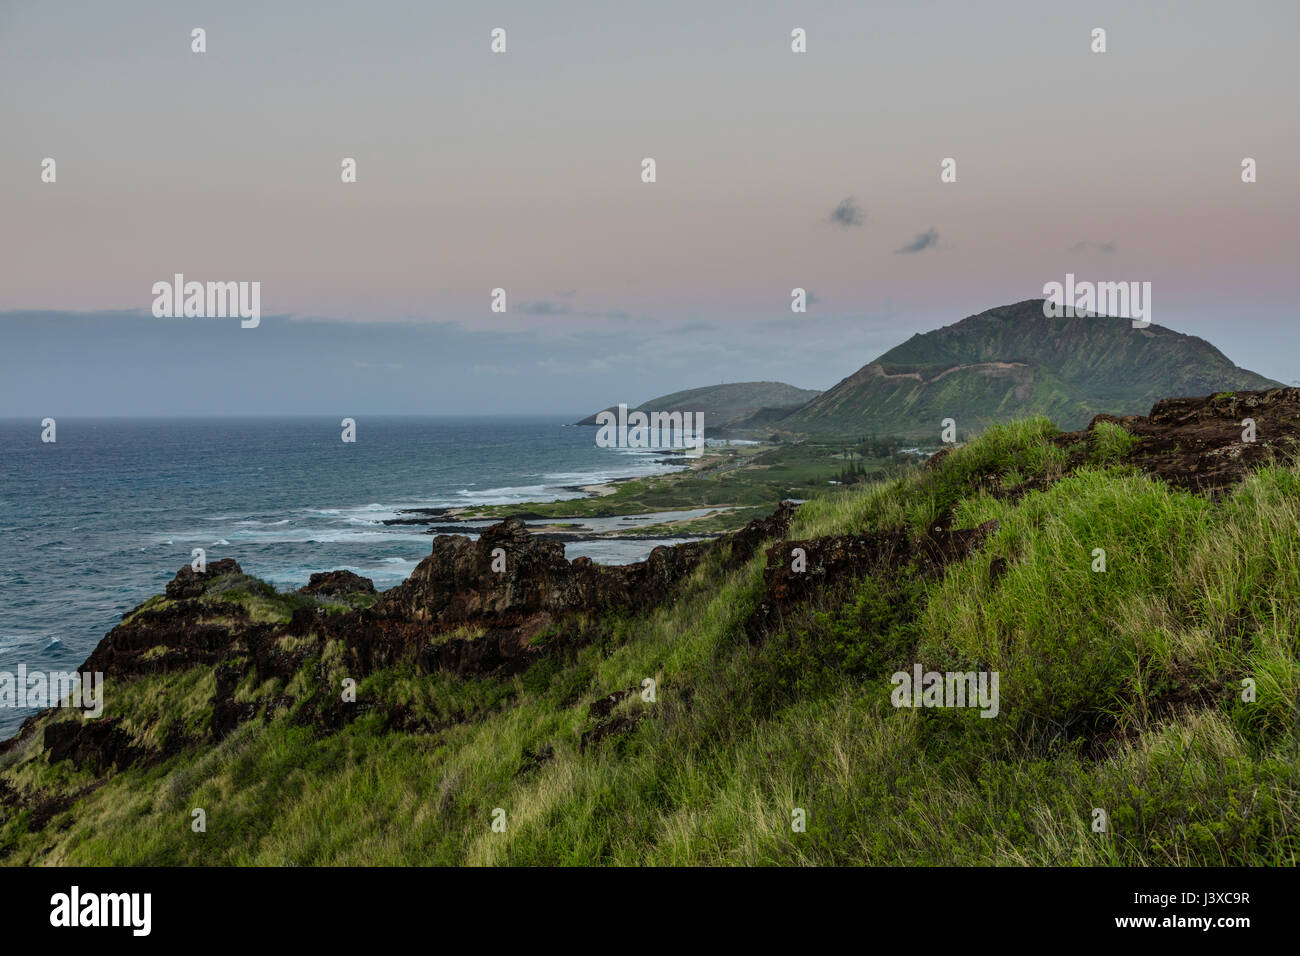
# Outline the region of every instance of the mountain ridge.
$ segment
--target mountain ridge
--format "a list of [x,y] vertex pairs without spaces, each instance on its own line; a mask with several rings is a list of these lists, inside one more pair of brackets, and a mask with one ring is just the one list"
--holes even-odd
[[1282,384],[1235,365],[1209,341],[1154,324],[1133,329],[1131,319],[1099,315],[1053,318],[1043,315],[1043,299],[1031,299],[978,313],[926,333],[917,333],[770,426],[777,434],[819,437],[859,435],[867,432],[903,435],[935,434],[942,419],[954,418],[963,434],[1009,420],[1043,414],[1065,428],[1080,428],[1096,414],[1136,414],[1162,397],[1278,387]]
[[[819,390],[801,389],[781,382],[756,381],[752,382],[724,383],[677,391],[648,400],[628,411],[656,412],[700,412],[704,414],[706,428],[712,432],[743,419],[775,409],[794,409],[820,394]],[[597,412],[573,424],[596,426]],[[618,405],[602,409],[617,414]]]

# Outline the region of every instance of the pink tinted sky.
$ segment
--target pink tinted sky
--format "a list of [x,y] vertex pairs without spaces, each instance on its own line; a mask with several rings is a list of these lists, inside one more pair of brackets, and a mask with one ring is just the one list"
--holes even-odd
[[[264,311],[354,321],[455,321],[472,330],[570,334],[628,324],[706,323],[725,336],[820,336],[823,355],[852,343],[854,356],[809,385],[825,386],[905,337],[995,305],[1032,297],[1070,270],[1081,278],[1151,281],[1154,321],[1209,338],[1237,361],[1279,378],[1298,378],[1293,282],[1300,241],[1298,9],[1294,3],[997,3],[657,3],[263,4],[239,1],[220,4],[0,3],[0,182],[4,212],[0,309],[149,309],[151,284],[181,271],[191,278],[261,280]],[[811,288],[822,323],[798,328],[788,304],[792,286]],[[832,225],[829,212],[850,196],[865,215],[861,225]],[[913,255],[895,251],[933,227],[939,242]],[[488,312],[491,288],[507,289],[509,315]],[[509,53],[489,53],[489,30],[507,28]],[[342,157],[358,159],[359,183],[339,182]],[[58,184],[40,183],[40,160],[57,158]],[[207,29],[208,53],[190,53],[191,27]],[[641,157],[657,159],[658,183],[640,183]],[[939,161],[957,159],[958,182],[939,183]],[[808,53],[789,52],[794,26],[808,30]],[[1107,29],[1108,53],[1090,52],[1090,30]],[[1258,160],[1259,182],[1241,183],[1240,161]],[[783,377],[778,337],[770,377]]]

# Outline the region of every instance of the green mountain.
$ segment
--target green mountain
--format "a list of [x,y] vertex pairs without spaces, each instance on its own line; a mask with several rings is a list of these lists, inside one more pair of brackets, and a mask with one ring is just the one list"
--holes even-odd
[[[815,390],[802,389],[779,382],[743,382],[722,384],[680,391],[649,400],[631,410],[647,412],[703,412],[706,431],[711,433],[745,419],[757,416],[762,419],[774,420],[822,394]],[[596,425],[596,413],[574,424],[581,425]],[[617,405],[606,410],[617,412]]]
[[1104,316],[1044,318],[1042,299],[1032,299],[973,315],[959,322],[909,339],[771,426],[774,431],[821,437],[868,434],[935,435],[944,418],[954,418],[961,435],[998,423],[1043,414],[1064,428],[1080,428],[1098,413],[1139,414],[1161,397],[1271,388],[1281,384],[1237,366],[1207,341],[1156,325],[1134,330],[1130,319]]

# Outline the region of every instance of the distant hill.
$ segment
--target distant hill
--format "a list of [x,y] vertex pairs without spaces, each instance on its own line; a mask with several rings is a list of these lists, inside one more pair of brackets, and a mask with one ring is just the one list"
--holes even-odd
[[1273,388],[1281,384],[1237,366],[1207,341],[1157,325],[1135,330],[1130,319],[1101,316],[1045,318],[1041,298],[989,310],[928,333],[917,334],[778,421],[768,423],[771,431],[815,437],[847,437],[870,433],[907,436],[938,435],[942,418],[953,418],[962,437],[987,425],[1044,414],[1063,429],[1083,428],[1097,413],[1140,414],[1163,397]]
[[[803,405],[821,394],[815,390],[802,389],[779,382],[745,382],[721,384],[680,391],[649,400],[633,409],[645,412],[703,412],[706,431],[713,434],[736,422],[756,416],[770,420],[778,420],[790,411]],[[596,413],[574,424],[581,425],[596,425]],[[607,410],[617,412],[617,405]]]

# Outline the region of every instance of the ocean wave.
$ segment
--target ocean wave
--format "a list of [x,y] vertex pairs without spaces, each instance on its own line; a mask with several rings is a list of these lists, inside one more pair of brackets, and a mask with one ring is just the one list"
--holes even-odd
[[561,489],[539,484],[522,486],[508,486],[486,489],[475,492],[464,489],[457,493],[462,497],[456,504],[474,506],[517,503],[522,502],[546,500],[554,500],[577,497],[578,493],[565,491]]
[[428,543],[429,535],[409,530],[410,526],[398,526],[402,529],[379,525],[370,530],[361,530],[314,528],[300,528],[286,529],[282,532],[247,532],[233,535],[237,542],[261,545],[284,544],[386,543],[402,541]]
[[241,527],[228,531],[226,537],[213,541],[209,533],[199,529],[164,533],[168,536],[155,539],[155,544],[171,546],[229,547],[244,544],[258,545],[331,543],[382,543],[403,541],[428,543],[429,536],[409,525],[390,526],[372,522],[361,522],[357,524],[309,527],[278,523],[259,527]]
[[365,518],[352,516],[345,518],[346,524],[357,526],[371,526],[380,525],[385,520],[391,520],[399,517],[398,510],[393,510],[382,512],[376,512],[373,517]]
[[370,524],[397,517],[400,510],[407,506],[373,503],[364,506],[356,507],[328,508],[319,508],[307,509],[303,513],[326,518],[339,518],[354,524]]

